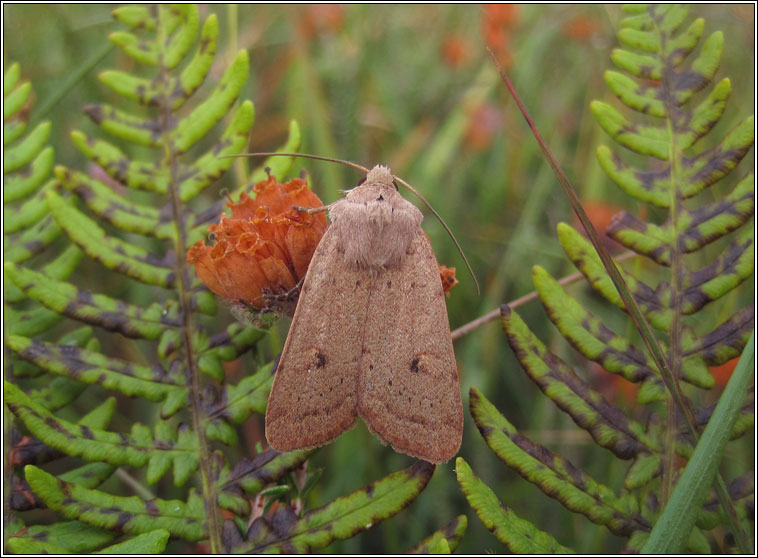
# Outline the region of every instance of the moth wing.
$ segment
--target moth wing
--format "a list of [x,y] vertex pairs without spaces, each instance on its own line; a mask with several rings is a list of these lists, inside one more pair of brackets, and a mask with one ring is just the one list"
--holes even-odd
[[347,341],[360,338],[367,297],[368,281],[361,282],[355,271],[347,268],[342,255],[337,250],[337,235],[333,226],[327,229],[315,252],[305,277],[300,296],[290,329],[276,372],[266,411],[266,437],[271,447],[279,451],[312,448],[328,443],[355,424],[357,394],[356,396],[358,362],[360,358],[360,343]]
[[363,341],[363,357],[358,375],[358,412],[372,431],[398,451],[435,463],[446,462],[458,452],[462,438],[463,417],[458,374],[453,349],[444,295],[437,261],[427,237],[418,226],[410,249],[400,266],[383,271],[374,278]]

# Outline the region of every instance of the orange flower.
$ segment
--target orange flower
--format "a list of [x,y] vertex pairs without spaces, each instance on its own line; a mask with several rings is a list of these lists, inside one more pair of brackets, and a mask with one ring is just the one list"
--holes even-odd
[[221,216],[219,223],[208,226],[215,238],[213,246],[207,246],[200,240],[188,251],[187,262],[194,264],[197,275],[214,293],[258,309],[268,308],[267,297],[283,296],[294,288],[303,277],[315,250],[326,229],[326,216],[322,213],[312,215],[293,209],[293,206],[310,207],[322,207],[322,203],[302,179],[295,179],[283,184],[270,177],[254,186],[255,200],[243,193],[238,203],[228,203],[233,217]]
[[[606,232],[610,224],[613,217],[622,212],[624,208],[605,201],[599,200],[598,201],[590,200],[583,203],[584,208],[587,215],[594,226],[602,242],[607,250],[613,253],[619,252],[622,246],[606,235]],[[574,214],[574,225],[582,234],[586,234],[578,218]]]
[[303,6],[300,12],[299,25],[302,34],[308,39],[312,38],[319,34],[336,34],[343,26],[345,6],[337,4],[318,4]]
[[739,360],[739,356],[720,365],[709,367],[709,371],[714,378],[718,387],[724,388],[728,382]]
[[639,384],[629,381],[620,375],[608,372],[602,368],[602,366],[595,362],[590,362],[588,370],[591,381],[594,389],[598,391],[610,402],[623,402],[627,407],[632,408],[636,406],[637,393],[639,388]]
[[593,37],[598,36],[602,33],[601,25],[595,19],[585,16],[577,16],[563,24],[562,31],[568,37],[578,42],[589,42]]
[[464,39],[459,36],[453,35],[446,38],[443,42],[441,48],[441,54],[443,59],[450,67],[455,68],[461,67],[468,61],[469,55],[469,49]]
[[443,289],[444,293],[449,296],[449,292],[453,287],[459,283],[455,276],[455,268],[450,268],[444,265],[438,264],[440,275],[442,281]]
[[517,24],[519,17],[519,9],[518,5],[512,4],[486,4],[484,8],[482,19],[483,31],[486,43],[492,50],[498,58],[503,67],[507,69],[512,62],[510,50],[510,37],[511,31]]

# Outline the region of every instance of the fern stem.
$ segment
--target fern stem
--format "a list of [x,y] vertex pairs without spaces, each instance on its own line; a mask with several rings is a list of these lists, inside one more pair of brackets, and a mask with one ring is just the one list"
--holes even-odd
[[[212,479],[210,447],[205,432],[200,395],[201,391],[199,381],[200,372],[197,365],[197,357],[195,353],[192,333],[194,329],[190,294],[189,275],[184,255],[187,251],[187,232],[180,199],[177,156],[170,134],[171,105],[166,86],[160,112],[161,128],[164,132],[164,146],[166,159],[170,165],[170,176],[168,189],[173,221],[177,231],[175,247],[178,295],[182,322],[181,329],[190,389],[189,398],[193,429],[199,443],[199,465],[203,493],[206,506],[210,553],[215,554],[222,552],[221,535],[221,525],[216,502],[216,492]],[[167,68],[163,62],[161,52],[159,79],[168,84]],[[159,24],[158,33],[160,43],[165,44],[165,28]],[[160,5],[159,10],[169,9]]]
[[[666,68],[662,73],[661,87],[664,93],[663,98],[665,109],[667,134],[669,139],[670,189],[671,194],[669,218],[675,234],[676,241],[672,243],[671,264],[671,303],[674,310],[669,337],[669,362],[671,378],[664,377],[667,387],[670,381],[681,398],[681,403],[676,399],[667,401],[668,413],[667,431],[671,433],[672,440],[665,445],[667,449],[664,464],[663,490],[664,506],[673,492],[674,477],[678,474],[675,462],[673,440],[678,430],[677,407],[684,411],[684,416],[690,431],[696,443],[699,439],[692,411],[688,401],[679,387],[678,379],[681,373],[682,352],[681,347],[682,327],[681,320],[683,303],[684,279],[687,274],[686,263],[683,256],[681,221],[680,217],[683,210],[684,200],[681,186],[685,180],[682,165],[683,152],[679,145],[679,138],[675,128],[675,122],[682,119],[681,110],[675,101],[675,85],[671,81],[672,76],[677,75],[676,70],[671,64],[671,58],[666,55],[668,34],[658,27],[658,20],[653,17],[653,23],[657,28],[660,41],[658,56],[665,61]],[[724,512],[738,546],[742,552],[750,552],[750,546],[743,531],[722,476],[716,471],[713,483],[717,498]]]
[[[680,214],[682,199],[680,195],[681,173],[681,151],[678,146],[677,136],[672,119],[677,110],[676,104],[673,100],[670,77],[673,69],[670,65],[670,58],[665,55],[667,34],[658,29],[660,40],[658,56],[665,61],[666,69],[662,73],[661,87],[664,92],[665,118],[668,137],[670,173],[670,211],[669,218],[676,233],[676,239],[680,238],[679,232]],[[680,248],[680,241],[672,242],[671,268],[672,275],[671,286],[672,306],[674,310],[669,336],[668,362],[672,376],[671,380],[679,390],[678,382],[681,370],[681,352],[680,348],[681,332],[681,321],[680,312],[682,301],[682,279],[685,265]],[[675,401],[669,398],[666,402],[667,412],[666,441],[664,459],[664,468],[662,480],[662,503],[665,507],[671,495],[677,470],[674,448],[678,429],[678,420]],[[695,421],[690,419],[690,430]],[[654,18],[654,25],[658,23]]]
[[127,485],[141,498],[145,500],[153,500],[156,496],[151,491],[122,468],[120,467],[116,469],[115,474]]

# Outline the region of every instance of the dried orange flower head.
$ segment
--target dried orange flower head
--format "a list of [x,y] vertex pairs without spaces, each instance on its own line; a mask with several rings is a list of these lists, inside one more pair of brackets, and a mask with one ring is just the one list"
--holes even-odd
[[453,287],[459,283],[455,276],[456,268],[450,268],[444,265],[438,264],[441,279],[443,287],[443,291],[448,297],[450,291]]
[[269,308],[271,301],[288,295],[304,276],[314,252],[327,227],[326,217],[323,212],[312,215],[292,208],[296,206],[315,208],[323,205],[320,199],[308,188],[305,179],[294,179],[282,185],[272,176],[254,186],[255,199],[243,193],[238,203],[230,202],[231,219],[222,213],[219,223],[208,226],[215,239],[210,247],[199,241],[188,251],[187,262],[194,264],[197,275],[211,291],[226,298],[260,310]]

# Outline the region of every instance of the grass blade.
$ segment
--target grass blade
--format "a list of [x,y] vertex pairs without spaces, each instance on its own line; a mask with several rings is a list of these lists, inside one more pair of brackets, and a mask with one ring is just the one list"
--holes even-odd
[[[676,553],[682,550],[693,526],[699,509],[717,472],[725,445],[729,438],[735,421],[739,414],[743,400],[753,377],[754,363],[754,331],[732,375],[706,428],[666,507],[656,523],[648,540],[641,552],[645,554],[657,554]],[[740,547],[741,552],[750,553],[752,549]]]

